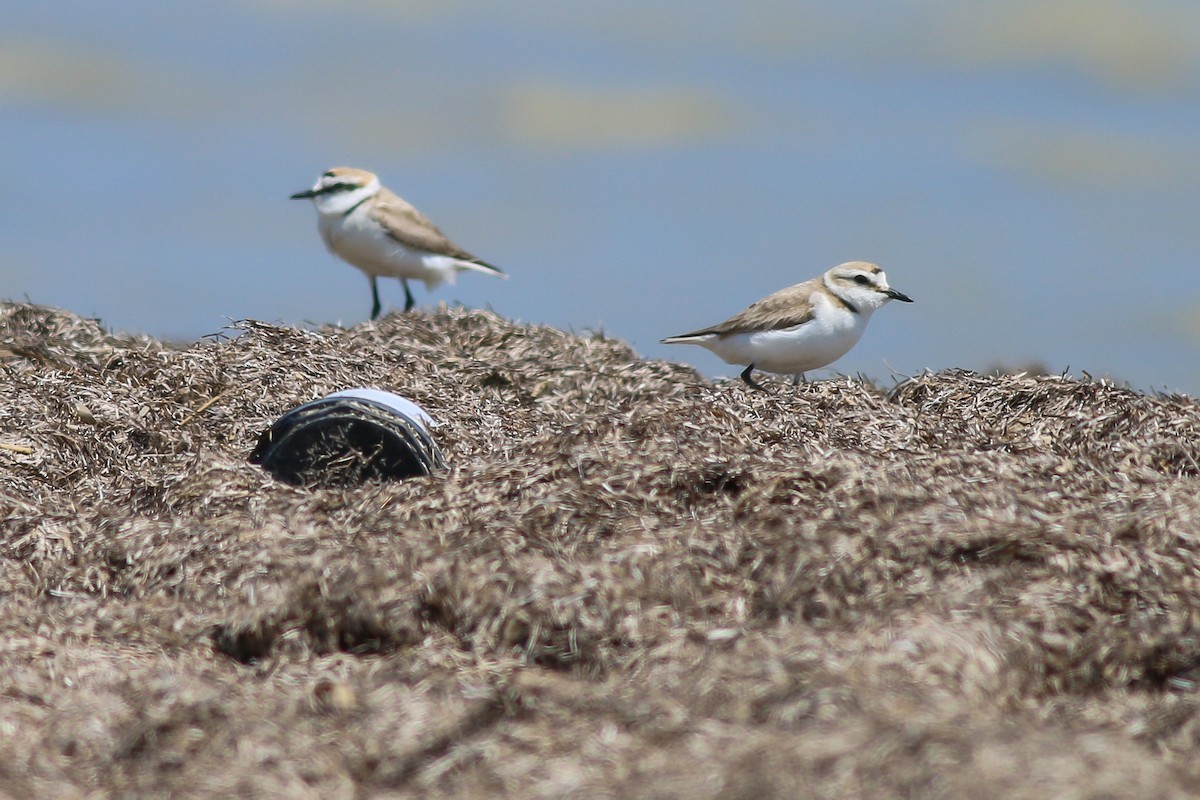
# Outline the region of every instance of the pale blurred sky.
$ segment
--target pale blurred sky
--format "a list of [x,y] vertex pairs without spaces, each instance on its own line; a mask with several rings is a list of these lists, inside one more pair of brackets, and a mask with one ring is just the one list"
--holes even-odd
[[[431,294],[415,284],[417,303],[457,302],[575,330],[597,328],[631,342],[643,355],[691,362],[711,376],[738,372],[700,348],[662,346],[657,339],[719,321],[768,293],[853,258],[878,262],[916,305],[891,304],[876,315],[860,346],[828,370],[880,378],[932,369],[1027,364],[1117,377],[1141,388],[1200,392],[1200,4],[1182,0],[998,0],[663,2],[342,2],[263,0],[171,4],[148,2],[7,4],[0,36],[0,151],[6,188],[0,201],[0,296],[64,307],[118,329],[193,339],[244,317],[300,324],[363,321],[371,306],[367,279],[323,251],[309,204],[287,199],[335,164],[371,169],[463,246],[511,273],[506,283],[471,274]],[[386,308],[403,306],[397,282],[380,284]]]

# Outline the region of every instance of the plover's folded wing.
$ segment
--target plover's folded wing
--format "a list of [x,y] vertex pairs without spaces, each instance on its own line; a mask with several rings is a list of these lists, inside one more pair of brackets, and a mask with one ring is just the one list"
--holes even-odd
[[708,336],[726,337],[734,334],[790,328],[810,322],[815,318],[815,311],[811,299],[812,294],[823,286],[821,278],[816,278],[778,291],[754,303],[734,316],[719,324],[662,340],[665,344]]
[[469,263],[501,275],[503,271],[462,249],[447,237],[423,214],[413,206],[384,187],[378,194],[375,209],[377,219],[389,237],[409,248],[446,256]]

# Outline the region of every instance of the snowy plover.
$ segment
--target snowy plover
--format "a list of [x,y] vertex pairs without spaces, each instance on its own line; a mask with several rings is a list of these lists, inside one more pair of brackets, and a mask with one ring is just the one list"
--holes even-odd
[[781,290],[755,303],[726,321],[714,326],[660,340],[666,344],[687,343],[705,347],[730,364],[747,365],[740,377],[751,387],[762,389],[752,378],[753,369],[792,375],[797,383],[806,371],[828,365],[849,351],[859,340],[872,313],[891,299],[912,303],[908,296],[889,287],[884,272],[876,265],[864,262],[848,262],[832,268],[822,276]]
[[326,171],[312,188],[291,195],[291,199],[312,199],[319,216],[318,225],[323,241],[331,252],[366,274],[370,278],[373,300],[371,319],[376,319],[381,309],[377,285],[377,277],[397,277],[404,287],[406,298],[405,312],[413,308],[414,300],[408,285],[408,279],[422,280],[430,290],[444,282],[453,284],[458,272],[470,270],[507,278],[500,269],[477,258],[454,244],[417,209],[381,185],[376,175],[360,169],[340,167]]

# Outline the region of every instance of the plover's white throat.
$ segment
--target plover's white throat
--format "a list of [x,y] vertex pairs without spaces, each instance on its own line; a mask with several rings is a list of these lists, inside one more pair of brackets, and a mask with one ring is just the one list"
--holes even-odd
[[381,309],[377,284],[377,277],[397,277],[404,286],[407,312],[414,306],[414,299],[408,285],[408,279],[422,280],[430,290],[444,282],[453,284],[458,272],[470,270],[507,278],[501,270],[458,247],[414,207],[381,185],[375,174],[355,168],[340,167],[326,171],[312,188],[291,195],[292,199],[312,199],[319,216],[318,224],[321,237],[330,251],[365,273],[370,278],[373,300],[371,318],[375,320]]
[[730,364],[747,365],[740,377],[752,387],[762,389],[752,378],[752,370],[794,375],[797,382],[807,371],[828,365],[849,351],[860,339],[873,312],[891,299],[912,303],[908,296],[889,287],[884,272],[876,265],[864,262],[848,262],[832,268],[822,276],[781,290],[751,305],[740,313],[717,325],[661,340],[666,344],[686,343],[705,347]]

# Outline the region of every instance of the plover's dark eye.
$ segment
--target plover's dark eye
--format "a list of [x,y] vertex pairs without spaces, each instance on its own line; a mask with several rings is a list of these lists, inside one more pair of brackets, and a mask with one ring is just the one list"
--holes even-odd
[[856,275],[853,280],[856,284],[865,286],[870,284],[870,279],[863,275]]

